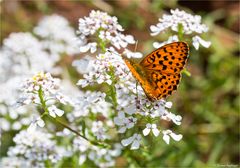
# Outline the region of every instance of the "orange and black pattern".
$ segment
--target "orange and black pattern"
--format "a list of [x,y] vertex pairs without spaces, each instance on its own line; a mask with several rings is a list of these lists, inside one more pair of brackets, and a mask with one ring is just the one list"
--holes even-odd
[[141,85],[147,96],[151,101],[158,100],[162,98],[166,98],[167,96],[171,95],[174,90],[176,90],[181,78],[181,73],[186,63],[188,56],[189,52],[189,48],[186,42],[174,42],[163,46],[154,51],[148,55],[138,64],[132,62],[128,60],[124,59],[126,64],[134,76]]

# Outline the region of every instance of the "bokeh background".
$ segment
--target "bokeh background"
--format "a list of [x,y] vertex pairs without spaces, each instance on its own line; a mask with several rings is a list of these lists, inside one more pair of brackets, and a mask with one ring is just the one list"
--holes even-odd
[[[83,1],[77,0],[73,1],[61,0],[52,1],[42,0],[34,1],[6,0],[1,2],[1,7],[0,11],[1,19],[1,46],[3,43],[3,39],[13,32],[31,32],[32,29],[43,16],[56,13],[63,16],[69,20],[73,27],[77,30],[78,24],[78,19],[89,14],[92,9],[96,9],[108,12],[110,15],[117,16],[121,25],[124,27],[126,34],[132,34],[138,42],[138,46],[137,50],[146,54],[153,49],[152,42],[156,39],[150,36],[149,29],[150,25],[156,24],[164,11],[177,8],[190,12],[201,15],[204,23],[209,27],[209,32],[205,35],[205,39],[212,42],[211,48],[201,48],[197,51],[191,50],[187,68],[192,77],[184,76],[177,93],[169,98],[174,103],[173,111],[180,114],[183,118],[182,125],[175,128],[176,132],[182,133],[184,137],[181,142],[171,145],[167,145],[163,142],[159,142],[159,148],[151,152],[156,156],[148,165],[153,167],[161,165],[164,166],[177,166],[184,167],[188,166],[201,167],[212,165],[220,166],[227,165],[235,166],[240,164],[239,145],[240,132],[239,103],[240,105],[239,90],[239,29],[239,19],[240,15],[239,10],[239,1],[206,1],[149,0],[89,1]],[[12,144],[12,138],[16,132],[13,132],[3,136],[2,142],[1,155],[4,156],[8,147]],[[118,165],[123,167],[125,163],[119,159]],[[166,40],[164,35],[157,40]],[[67,64],[71,65],[71,60],[67,60]],[[72,78],[78,78],[76,75]]]

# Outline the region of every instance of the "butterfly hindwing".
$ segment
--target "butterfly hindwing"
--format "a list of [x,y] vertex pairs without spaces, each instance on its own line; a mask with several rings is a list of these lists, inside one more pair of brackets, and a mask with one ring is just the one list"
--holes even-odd
[[148,78],[147,78],[150,84],[154,90],[153,98],[156,100],[163,98],[166,98],[167,96],[172,94],[172,92],[176,90],[178,86],[181,76],[181,74],[163,74],[159,71],[148,71]]

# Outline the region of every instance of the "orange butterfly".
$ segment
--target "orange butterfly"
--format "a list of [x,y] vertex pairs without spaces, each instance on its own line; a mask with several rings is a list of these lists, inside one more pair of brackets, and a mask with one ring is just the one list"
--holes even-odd
[[165,98],[170,95],[171,95],[173,91],[177,89],[181,76],[181,72],[183,69],[188,57],[189,52],[189,48],[187,43],[183,42],[174,42],[163,46],[154,51],[148,55],[138,64],[124,58],[126,64],[136,79],[141,85],[148,99],[152,101],[162,99],[160,98]]

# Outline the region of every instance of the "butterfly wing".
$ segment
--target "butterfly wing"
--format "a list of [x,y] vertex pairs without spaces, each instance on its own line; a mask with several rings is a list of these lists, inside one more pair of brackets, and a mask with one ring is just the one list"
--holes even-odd
[[173,91],[177,89],[179,83],[181,78],[181,72],[185,65],[188,57],[189,52],[189,48],[186,42],[175,42],[166,45],[154,51],[143,59],[140,63],[140,67],[141,66],[146,70],[147,78],[149,82],[154,88],[155,92],[158,94],[154,94],[154,99],[158,99],[165,98],[170,95],[171,95]]
[[162,98],[166,98],[167,96],[171,95],[173,91],[177,89],[181,76],[181,74],[165,74],[160,72],[162,71],[158,71],[150,70],[152,71],[147,70],[147,75],[148,75],[147,79],[149,82],[149,84],[152,89],[151,93],[152,97],[152,100],[158,100]]
[[163,46],[154,51],[145,57],[140,63],[140,65],[149,70],[157,70],[162,72],[160,73],[169,74],[179,74],[184,67],[186,63],[189,52],[189,48],[186,42],[175,42]]

